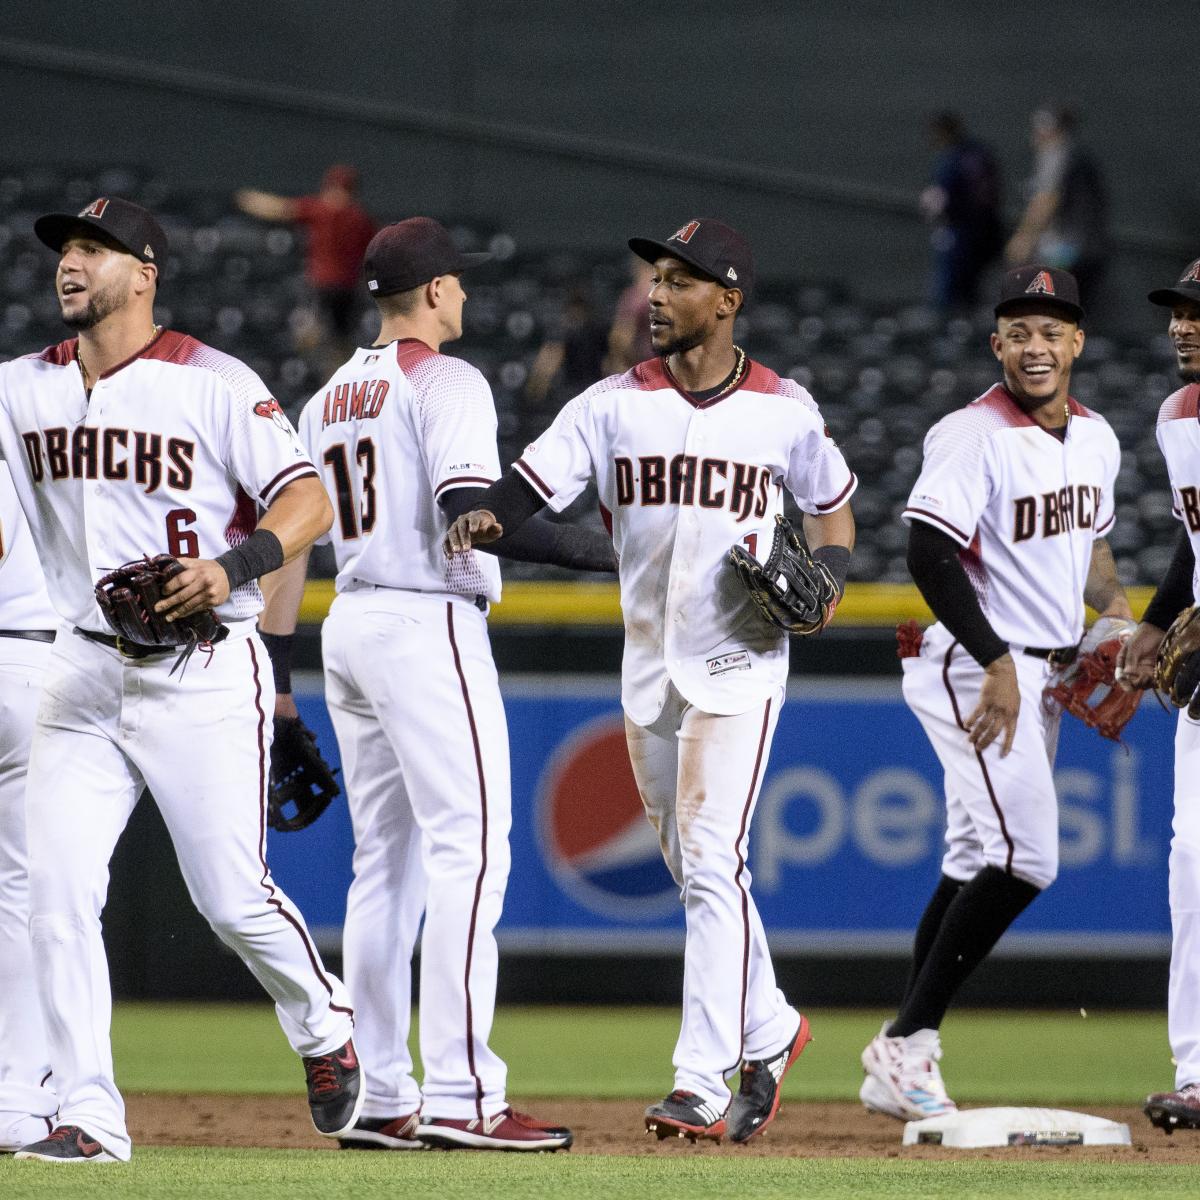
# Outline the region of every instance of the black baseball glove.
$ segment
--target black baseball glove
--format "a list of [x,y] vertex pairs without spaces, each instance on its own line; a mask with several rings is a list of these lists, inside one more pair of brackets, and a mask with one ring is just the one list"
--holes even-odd
[[228,631],[211,609],[203,609],[168,622],[163,614],[155,612],[155,605],[164,598],[164,584],[185,570],[184,565],[171,555],[160,554],[126,563],[105,575],[97,583],[94,590],[97,604],[111,627],[119,637],[142,646],[181,647],[181,653],[172,669],[171,675],[184,664],[197,647],[210,648],[225,637]]
[[275,830],[289,832],[304,829],[318,819],[334,798],[340,794],[340,788],[335,778],[337,772],[326,763],[316,743],[315,736],[299,718],[276,717],[274,721],[274,738],[271,749],[270,784],[268,794],[268,824]]
[[761,563],[739,543],[729,549],[729,559],[739,579],[765,619],[780,629],[795,635],[808,635],[820,631],[831,619],[839,599],[839,590],[832,574],[824,564],[814,560],[789,521],[781,515],[777,515],[772,545],[766,560]]

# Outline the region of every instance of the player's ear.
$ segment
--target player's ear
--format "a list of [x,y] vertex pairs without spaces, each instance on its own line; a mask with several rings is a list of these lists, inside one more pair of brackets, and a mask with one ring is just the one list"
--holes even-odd
[[1001,360],[1002,343],[998,332],[993,331],[990,336],[990,342],[991,348],[997,360]]
[[744,306],[744,295],[740,288],[732,288],[724,290],[717,309],[717,314],[719,318],[727,319],[735,317]]
[[139,295],[154,291],[157,283],[158,266],[151,262],[142,262],[138,261],[134,276],[134,290]]

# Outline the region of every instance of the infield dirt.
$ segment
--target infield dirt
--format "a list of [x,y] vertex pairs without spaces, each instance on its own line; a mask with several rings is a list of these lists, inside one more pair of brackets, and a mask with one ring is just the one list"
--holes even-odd
[[[834,1157],[938,1159],[976,1158],[1061,1160],[1063,1156],[1097,1161],[1200,1165],[1200,1131],[1182,1131],[1170,1137],[1150,1127],[1139,1107],[1088,1108],[1094,1114],[1128,1123],[1133,1137],[1132,1147],[1052,1147],[962,1151],[929,1146],[901,1147],[902,1124],[889,1118],[868,1114],[859,1105],[848,1103],[792,1102],[784,1105],[768,1132],[745,1146],[670,1139],[660,1141],[642,1130],[642,1105],[628,1100],[581,1101],[549,1099],[527,1105],[538,1118],[568,1125],[576,1132],[574,1152],[585,1154]],[[129,1128],[135,1145],[335,1149],[337,1144],[314,1133],[302,1096],[264,1096],[146,1093],[126,1095]]]

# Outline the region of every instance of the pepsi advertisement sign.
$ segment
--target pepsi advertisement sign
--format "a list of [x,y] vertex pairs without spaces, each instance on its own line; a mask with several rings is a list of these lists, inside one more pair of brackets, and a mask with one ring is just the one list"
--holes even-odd
[[[941,768],[921,728],[902,700],[898,681],[809,680],[793,683],[781,714],[750,835],[752,893],[776,949],[904,952],[940,870],[944,832]],[[684,924],[677,886],[664,865],[657,837],[644,815],[627,755],[617,679],[574,680],[517,678],[504,683],[512,756],[513,800],[512,867],[499,935],[502,947],[562,953],[682,949]],[[1060,804],[1060,872],[1057,881],[1026,911],[1000,946],[1010,952],[1061,953],[1076,948],[1119,954],[1164,953],[1170,944],[1166,867],[1171,823],[1174,716],[1146,702],[1117,746],[1064,717],[1055,774]],[[337,801],[319,823],[300,834],[271,835],[270,860],[274,876],[302,909],[322,943],[336,944],[344,914],[353,843],[345,801]],[[297,702],[331,762],[338,753],[315,676]]]

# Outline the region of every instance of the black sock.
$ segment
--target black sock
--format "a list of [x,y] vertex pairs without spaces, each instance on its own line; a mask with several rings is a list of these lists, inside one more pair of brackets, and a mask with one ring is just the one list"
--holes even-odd
[[912,957],[900,1007],[902,1011],[911,996],[922,968],[939,931],[949,906],[967,882],[955,879],[943,874],[924,911],[915,933]]
[[1008,927],[1039,893],[1040,888],[989,865],[962,887],[949,904],[913,986],[889,1032],[891,1036],[907,1036],[921,1029],[939,1027],[949,1005],[962,984],[990,951]]

